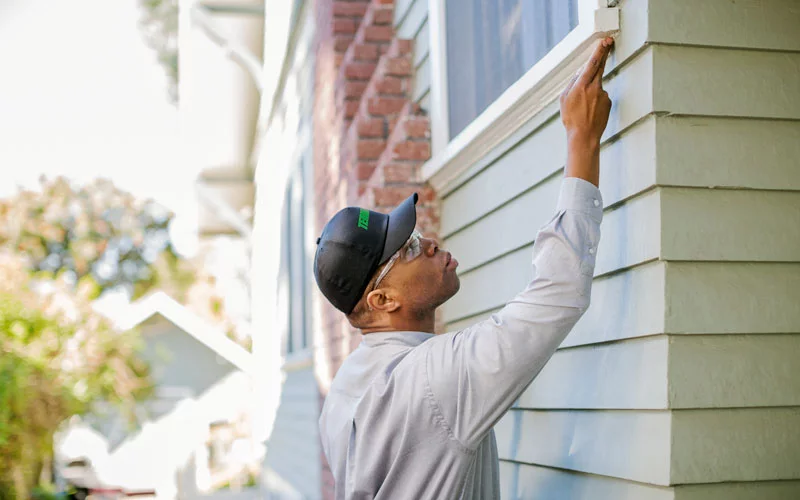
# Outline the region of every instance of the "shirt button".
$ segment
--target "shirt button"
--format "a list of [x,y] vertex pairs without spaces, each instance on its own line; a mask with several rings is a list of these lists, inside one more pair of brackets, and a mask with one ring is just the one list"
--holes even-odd
[[595,251],[595,249],[590,247],[588,251],[590,255],[594,255]]
[[595,199],[593,201],[594,206],[597,207],[601,204],[600,203],[599,200]]

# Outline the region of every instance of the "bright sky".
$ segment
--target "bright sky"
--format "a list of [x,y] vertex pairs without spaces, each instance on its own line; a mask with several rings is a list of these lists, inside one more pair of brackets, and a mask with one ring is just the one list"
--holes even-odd
[[64,175],[78,180],[99,176],[111,177],[118,186],[140,196],[153,197],[180,213],[194,201],[191,186],[196,174],[178,160],[178,112],[167,100],[165,76],[151,49],[144,44],[137,25],[140,15],[137,0],[0,0],[0,175],[0,197],[13,193],[17,184],[34,185],[39,175]]

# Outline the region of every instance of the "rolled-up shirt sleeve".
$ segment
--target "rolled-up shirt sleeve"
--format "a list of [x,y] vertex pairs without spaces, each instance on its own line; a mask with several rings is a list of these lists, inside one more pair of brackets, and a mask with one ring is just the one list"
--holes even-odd
[[589,182],[576,178],[565,178],[562,185],[555,215],[537,234],[533,250],[532,279],[525,289],[517,295],[501,310],[487,319],[461,331],[440,336],[427,342],[426,375],[431,398],[441,415],[442,425],[465,447],[474,448],[516,400],[548,361],[589,305],[592,280],[603,212],[601,192]]

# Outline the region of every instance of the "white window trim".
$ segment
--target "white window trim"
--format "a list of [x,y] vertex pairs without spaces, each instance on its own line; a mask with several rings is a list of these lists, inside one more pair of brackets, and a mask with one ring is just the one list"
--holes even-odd
[[617,2],[605,0],[578,0],[579,24],[548,53],[505,91],[462,131],[449,142],[449,120],[447,86],[447,63],[445,27],[445,0],[429,0],[431,76],[431,130],[433,157],[422,166],[422,178],[439,192],[447,191],[468,168],[507,138],[556,98],[571,77],[586,60],[594,42],[603,37],[616,34],[619,29],[619,9],[607,7]]

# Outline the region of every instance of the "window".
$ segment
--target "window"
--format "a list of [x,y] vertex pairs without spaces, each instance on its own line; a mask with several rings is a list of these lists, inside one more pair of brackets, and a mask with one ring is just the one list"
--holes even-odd
[[283,327],[284,348],[286,355],[307,348],[309,299],[308,287],[310,258],[305,245],[306,231],[305,217],[306,213],[304,190],[304,173],[307,167],[305,159],[301,158],[296,168],[290,173],[285,193],[281,237],[281,260],[278,283],[279,310],[280,314],[279,320]]
[[422,167],[422,177],[442,194],[446,194],[462,174],[557,99],[565,84],[587,59],[595,41],[619,30],[619,12],[613,0],[429,0],[431,88],[430,107],[433,157]]
[[461,131],[571,31],[578,23],[577,0],[446,0],[445,15],[449,110],[449,131],[451,139]]

